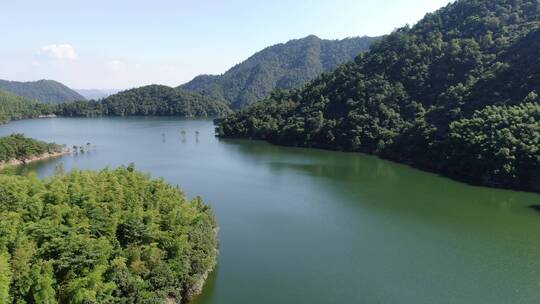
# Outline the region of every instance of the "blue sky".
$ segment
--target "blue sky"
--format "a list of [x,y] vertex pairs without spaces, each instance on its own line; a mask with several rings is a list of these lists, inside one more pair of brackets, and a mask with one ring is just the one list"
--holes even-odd
[[18,0],[1,3],[0,27],[4,29],[0,37],[0,79],[19,80],[55,79],[75,88],[127,88],[155,83],[177,86],[200,74],[220,74],[264,47],[313,34],[326,39],[341,39],[346,37],[367,35],[371,36],[387,34],[397,27],[418,22],[426,13],[434,11],[450,2],[446,0],[277,0],[270,1],[238,0],[155,0],[151,1],[133,0],[48,0]]

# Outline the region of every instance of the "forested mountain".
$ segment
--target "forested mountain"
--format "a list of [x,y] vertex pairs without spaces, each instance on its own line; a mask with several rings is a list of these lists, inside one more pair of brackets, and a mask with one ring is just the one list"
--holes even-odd
[[12,120],[27,118],[33,118],[37,117],[41,114],[48,112],[48,106],[44,104],[40,104],[39,102],[33,101],[27,99],[5,91],[0,90],[0,124],[8,122]]
[[245,61],[237,65],[222,75],[202,75],[179,87],[184,89],[197,92],[215,99],[224,101],[234,109],[237,109],[254,102],[268,97],[274,89],[288,89],[300,86],[315,78],[325,72],[331,71],[339,65],[352,59],[361,52],[367,50],[373,42],[380,38],[360,37],[338,40],[323,40],[313,35],[308,37],[269,47],[257,53]]
[[76,92],[64,85],[58,82],[50,80],[41,80],[33,82],[21,82],[0,80],[0,89],[11,92],[15,94],[26,98],[43,102],[53,104],[71,101],[84,100],[86,99]]
[[213,212],[200,198],[189,201],[177,187],[168,184],[161,179],[153,180],[145,174],[135,172],[131,166],[114,170],[106,169],[100,172],[76,171],[66,174],[59,171],[57,175],[43,180],[33,177],[0,175],[0,269],[0,303],[78,303],[185,303],[216,263],[217,247],[217,228]]
[[484,185],[540,191],[540,2],[536,0],[459,0],[434,13],[429,14],[412,28],[406,27],[397,30],[374,45],[370,52],[361,54],[355,60],[340,67],[333,73],[323,75],[303,88],[288,92],[275,92],[271,98],[226,117],[219,125],[218,132],[221,136],[258,138],[281,144],[316,147],[372,153]]
[[213,100],[209,98],[196,93],[188,92],[184,90],[160,85],[151,85],[143,87],[129,90],[117,93],[99,101],[82,101],[70,103],[66,103],[56,106],[55,113],[62,116],[170,116],[193,117],[220,117],[230,112],[228,106],[222,102]]

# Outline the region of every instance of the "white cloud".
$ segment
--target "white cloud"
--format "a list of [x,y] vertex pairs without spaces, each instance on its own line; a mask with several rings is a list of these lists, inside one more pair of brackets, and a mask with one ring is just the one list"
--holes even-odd
[[78,58],[78,57],[73,46],[69,44],[54,44],[50,45],[42,46],[38,52],[38,55],[43,56],[54,59],[63,60],[74,60]]
[[138,58],[112,57],[101,57],[91,53],[79,54],[76,60],[67,60],[51,59],[43,53],[39,54],[37,52],[28,54],[29,56],[11,59],[0,58],[0,79],[7,79],[21,81],[26,81],[42,79],[53,79],[61,82],[73,88],[110,88],[125,89],[152,84],[162,84],[172,86],[177,86],[191,79],[195,75],[209,71],[210,65],[195,65],[191,62],[151,60],[144,61]]

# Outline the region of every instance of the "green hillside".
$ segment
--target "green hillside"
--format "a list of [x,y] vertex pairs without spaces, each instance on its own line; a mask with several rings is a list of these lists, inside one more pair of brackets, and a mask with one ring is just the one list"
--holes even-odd
[[320,77],[303,88],[287,93],[276,93],[271,98],[226,117],[219,125],[218,132],[221,136],[258,138],[285,145],[305,146],[372,153],[472,182],[493,186],[540,191],[540,108],[539,104],[540,82],[540,2],[528,0],[459,0],[434,13],[429,14],[415,26],[398,29],[351,62],[340,67],[334,72]]
[[223,103],[198,94],[179,89],[158,85],[150,85],[143,87],[129,90],[117,93],[99,101],[82,101],[78,102],[61,104],[56,107],[55,113],[62,116],[169,116],[192,117],[220,117],[230,112],[228,106]]
[[349,38],[342,40],[323,40],[313,35],[302,39],[292,40],[284,44],[280,44],[269,47],[257,53],[245,61],[237,65],[222,75],[201,75],[180,87],[184,89],[197,92],[215,99],[224,101],[233,108],[240,108],[261,99],[267,98],[274,89],[290,89],[304,84],[325,72],[331,71],[339,65],[352,59],[361,52],[367,50],[373,42],[380,38],[363,37]]
[[48,107],[47,105],[38,103],[5,91],[0,90],[0,124],[8,122],[12,120],[27,118],[33,118],[37,117],[41,114],[47,112]]
[[25,137],[23,134],[14,134],[0,138],[0,164],[15,160],[19,160],[23,161],[34,156],[39,156],[48,153],[52,153],[61,151],[61,146],[54,143],[48,143]]
[[30,99],[40,101],[40,102],[53,104],[71,101],[86,100],[83,96],[64,85],[58,82],[50,80],[41,80],[33,82],[23,82],[0,80],[0,89],[11,92],[17,95]]

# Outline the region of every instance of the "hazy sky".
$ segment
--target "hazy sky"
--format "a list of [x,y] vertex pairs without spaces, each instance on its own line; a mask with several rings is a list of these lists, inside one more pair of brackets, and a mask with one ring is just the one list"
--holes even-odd
[[220,74],[264,47],[313,34],[322,38],[333,39],[367,35],[372,36],[386,34],[406,24],[413,24],[422,18],[426,13],[434,11],[450,2],[449,0],[226,0],[47,0],[5,0],[0,7],[0,26],[3,30],[0,37],[0,79],[25,81],[43,79],[52,79],[60,81],[73,88],[126,88],[154,83],[176,86],[189,80],[199,74]]

